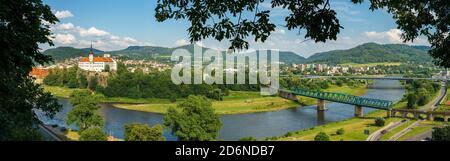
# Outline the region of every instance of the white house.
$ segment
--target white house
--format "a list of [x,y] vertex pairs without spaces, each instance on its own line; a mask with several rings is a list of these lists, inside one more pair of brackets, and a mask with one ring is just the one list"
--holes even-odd
[[92,50],[92,46],[88,57],[81,57],[78,63],[78,67],[83,70],[97,72],[101,72],[105,70],[108,66],[110,71],[116,71],[117,69],[117,62],[113,59],[111,58],[109,54],[104,54],[104,57],[94,57],[94,54]]

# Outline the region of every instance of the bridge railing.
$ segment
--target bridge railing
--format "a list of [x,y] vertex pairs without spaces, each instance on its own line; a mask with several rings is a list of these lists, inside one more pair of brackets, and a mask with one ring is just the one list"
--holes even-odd
[[328,92],[314,91],[301,89],[297,88],[292,88],[294,89],[287,90],[297,95],[325,100],[342,103],[356,105],[360,106],[367,107],[382,109],[388,109],[392,108],[393,102],[391,101],[376,99],[356,96],[340,93]]

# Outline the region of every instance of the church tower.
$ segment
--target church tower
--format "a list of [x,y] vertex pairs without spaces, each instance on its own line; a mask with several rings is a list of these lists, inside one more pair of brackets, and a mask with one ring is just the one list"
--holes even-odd
[[92,62],[94,61],[94,56],[92,44],[91,42],[91,46],[89,54],[89,61]]

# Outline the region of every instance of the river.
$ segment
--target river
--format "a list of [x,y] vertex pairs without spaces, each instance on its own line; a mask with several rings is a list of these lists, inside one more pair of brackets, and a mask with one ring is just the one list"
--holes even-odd
[[[316,106],[310,106],[300,107],[272,112],[267,112],[247,114],[226,115],[220,116],[223,124],[219,137],[220,140],[237,140],[243,137],[254,136],[252,137],[261,138],[283,135],[290,131],[294,131],[303,129],[307,129],[315,126],[338,121],[350,118],[354,116],[354,106],[332,102],[326,104],[326,111],[318,115],[316,110]],[[132,123],[146,123],[151,125],[162,124],[163,115],[159,114],[126,110],[113,107],[111,104],[101,104],[100,115],[102,115],[105,121],[105,132],[118,138],[123,138],[124,125]],[[395,101],[399,101],[402,97],[404,92],[399,81],[391,80],[376,80],[373,85],[374,88],[369,88],[364,97],[374,98]],[[40,117],[45,124],[56,124],[60,126],[67,127],[64,123],[68,112],[72,107],[68,101],[69,100],[61,99],[58,101],[63,105],[63,109],[57,114],[54,119],[48,119]],[[164,134],[167,140],[176,140],[176,137],[172,135],[165,129]],[[364,108],[364,113],[372,112],[375,109]],[[388,89],[392,87],[400,87],[398,88]]]

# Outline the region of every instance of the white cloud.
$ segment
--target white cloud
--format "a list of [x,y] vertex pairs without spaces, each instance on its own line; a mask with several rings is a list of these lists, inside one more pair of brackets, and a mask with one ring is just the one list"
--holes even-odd
[[[119,50],[126,48],[130,46],[151,46],[154,44],[146,42],[143,42],[131,37],[122,37],[114,35],[109,32],[95,27],[85,28],[75,25],[71,23],[59,23],[51,26],[51,30],[53,34],[51,39],[53,40],[56,46],[65,46],[69,45],[73,47],[80,48],[85,48],[90,46],[91,42],[95,48],[106,51]],[[48,48],[47,46],[43,46],[41,47]]]
[[277,34],[281,34],[283,35],[287,32],[283,29],[279,29],[277,28],[274,33]]
[[66,10],[62,11],[56,11],[55,16],[59,19],[69,18],[74,16],[70,11]]
[[128,43],[133,44],[138,43],[138,41],[134,39],[129,37],[125,37],[123,40]]
[[57,25],[56,29],[57,28],[59,30],[73,30],[75,28],[73,24],[71,23],[65,23]]
[[180,39],[176,41],[175,44],[177,46],[182,46],[190,44],[190,42],[184,39]]
[[59,43],[65,45],[72,44],[76,43],[76,39],[74,35],[70,34],[56,34],[53,39],[56,43]]
[[379,43],[403,43],[403,41],[401,37],[402,31],[398,29],[391,29],[388,31],[382,32],[378,32],[374,31],[364,32],[364,36],[365,36],[371,40],[372,40]]
[[79,32],[80,36],[84,37],[91,36],[101,37],[102,36],[107,36],[111,34],[105,31],[101,30],[100,30],[94,27],[92,27],[88,29],[87,30],[83,28],[79,28]]

